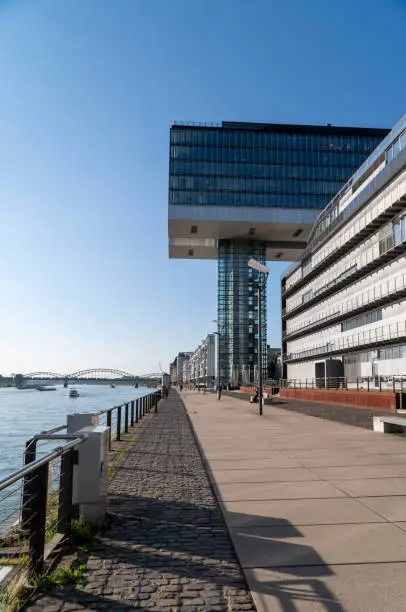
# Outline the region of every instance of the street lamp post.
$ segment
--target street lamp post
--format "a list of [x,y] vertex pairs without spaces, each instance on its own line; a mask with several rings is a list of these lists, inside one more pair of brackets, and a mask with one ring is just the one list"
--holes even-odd
[[220,331],[221,327],[225,327],[223,323],[217,320],[212,320],[214,321],[212,322],[217,324],[218,331],[214,332],[217,336],[218,337],[217,358],[217,390],[218,400],[221,397],[220,392],[221,377],[220,376]]
[[259,411],[259,415],[262,416],[263,412],[263,391],[262,368],[262,313],[261,309],[262,299],[262,291],[266,284],[269,271],[268,267],[252,258],[248,262],[248,266],[256,270],[262,274],[265,275],[263,284],[262,285],[259,279],[258,284],[258,391]]

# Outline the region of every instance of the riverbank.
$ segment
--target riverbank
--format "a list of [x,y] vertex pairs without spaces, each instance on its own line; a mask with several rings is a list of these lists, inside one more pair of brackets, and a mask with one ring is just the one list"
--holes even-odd
[[41,596],[25,609],[35,612],[50,609],[65,612],[74,608],[122,610],[139,609],[191,610],[235,611],[254,612],[255,608],[231,543],[219,506],[212,489],[182,401],[174,390],[168,399],[161,403],[158,413],[149,414],[140,426],[138,439],[131,443],[132,433],[126,434],[120,447],[125,450],[108,483],[110,519],[105,531],[81,558],[79,562],[87,564],[84,586],[63,587]]

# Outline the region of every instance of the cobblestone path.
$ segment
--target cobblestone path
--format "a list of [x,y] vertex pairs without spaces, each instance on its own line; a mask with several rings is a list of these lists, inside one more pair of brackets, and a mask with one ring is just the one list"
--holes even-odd
[[128,451],[116,468],[109,484],[111,520],[105,532],[92,547],[87,559],[86,584],[78,590],[72,587],[56,589],[41,596],[27,607],[32,612],[61,612],[86,609],[119,611],[138,610],[200,612],[255,611],[254,605],[232,546],[219,508],[211,488],[181,398],[173,391],[157,413],[148,415],[141,425],[138,439],[132,443],[128,442],[134,433],[128,434],[123,444],[128,444]]

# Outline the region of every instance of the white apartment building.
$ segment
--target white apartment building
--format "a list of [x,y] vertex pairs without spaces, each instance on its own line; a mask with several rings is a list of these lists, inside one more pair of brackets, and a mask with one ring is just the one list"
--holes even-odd
[[215,334],[208,334],[191,356],[190,363],[190,376],[192,382],[199,383],[214,384],[216,372],[216,359]]
[[349,377],[406,375],[406,114],[319,216],[310,235],[308,245],[299,261],[294,264],[282,278],[282,303],[283,377],[290,379],[309,379],[345,376]]
[[191,379],[191,354],[187,354],[187,358],[184,359],[183,364],[183,383],[187,385],[190,383]]

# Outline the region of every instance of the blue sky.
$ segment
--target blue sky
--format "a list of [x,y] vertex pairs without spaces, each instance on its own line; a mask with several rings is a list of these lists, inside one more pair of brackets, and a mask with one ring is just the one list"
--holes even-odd
[[[167,237],[168,133],[173,120],[219,121],[236,120],[391,127],[406,111],[406,84],[404,80],[404,28],[406,21],[405,0],[339,0],[192,0],[4,0],[0,2],[0,235],[1,297],[0,373],[37,370],[68,371],[89,367],[114,367],[137,373],[159,371],[159,361],[164,368],[179,350],[192,350],[212,327],[216,312],[216,262],[168,260]],[[268,340],[273,346],[280,343],[279,280],[284,264],[270,264]]]

